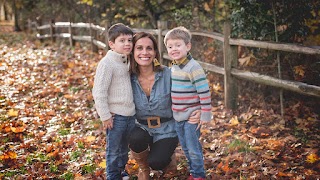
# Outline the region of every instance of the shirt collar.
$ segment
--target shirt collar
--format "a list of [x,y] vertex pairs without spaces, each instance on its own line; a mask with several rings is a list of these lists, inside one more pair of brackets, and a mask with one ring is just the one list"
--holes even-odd
[[188,57],[186,57],[182,60],[178,62],[179,61],[173,60],[172,64],[175,65],[180,66],[178,67],[183,68],[187,63],[188,65],[188,63],[192,58],[192,57],[191,53],[188,53],[187,56]]

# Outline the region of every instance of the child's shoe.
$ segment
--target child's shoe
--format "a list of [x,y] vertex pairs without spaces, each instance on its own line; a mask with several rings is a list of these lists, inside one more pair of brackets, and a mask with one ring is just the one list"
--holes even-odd
[[192,175],[191,175],[186,179],[189,180],[194,180],[194,179]]
[[130,179],[128,173],[124,170],[123,172],[122,170],[121,177],[122,175],[122,180],[129,180]]

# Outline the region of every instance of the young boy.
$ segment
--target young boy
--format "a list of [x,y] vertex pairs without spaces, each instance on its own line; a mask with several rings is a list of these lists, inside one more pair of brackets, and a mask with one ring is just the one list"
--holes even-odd
[[[173,115],[176,122],[176,129],[180,143],[188,161],[190,172],[189,180],[205,180],[205,173],[202,149],[202,145],[199,141],[200,133],[200,126],[205,123],[211,121],[211,99],[208,82],[207,82],[205,73],[199,63],[194,60],[189,52],[191,48],[191,34],[185,27],[178,27],[168,31],[164,39],[164,43],[167,49],[169,57],[173,59],[173,65],[171,70],[172,74],[172,84],[171,91]],[[200,121],[188,121],[191,113],[197,109],[201,109],[201,114]]]
[[135,106],[133,100],[133,95],[131,85],[128,62],[129,61],[128,57],[132,50],[133,45],[132,41],[133,31],[128,27],[123,24],[119,23],[110,27],[108,31],[108,41],[110,49],[104,58],[102,58],[97,67],[94,82],[93,91],[92,91],[96,109],[99,116],[107,133],[106,161],[107,163],[106,171],[108,180],[125,179],[124,176],[128,176],[125,172],[125,166],[128,160],[128,151],[129,153],[127,137],[130,131],[134,128],[135,124],[134,113],[135,115]]

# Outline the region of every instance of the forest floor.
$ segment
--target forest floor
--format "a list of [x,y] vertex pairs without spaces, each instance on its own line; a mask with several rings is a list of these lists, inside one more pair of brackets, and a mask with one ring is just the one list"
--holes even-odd
[[[105,133],[95,111],[91,92],[96,65],[103,56],[105,52],[92,53],[89,48],[78,43],[74,47],[70,47],[63,40],[57,43],[41,42],[32,36],[27,36],[23,33],[3,32],[0,35],[0,86],[0,179],[105,179]],[[261,106],[249,105],[260,103],[253,92],[239,98],[240,105],[236,113],[224,108],[223,97],[223,90],[217,81],[212,83],[213,105],[212,112],[215,118],[212,122],[201,129],[201,139],[208,179],[293,179],[297,180],[308,179],[320,180],[320,122],[319,115],[313,109],[305,105],[303,100],[289,102],[285,110],[286,114],[282,117],[267,105]],[[186,160],[180,146],[176,150],[178,165],[178,172],[170,179],[186,179],[188,175],[188,169]],[[127,167],[132,179],[136,179],[137,167],[134,160],[130,159]],[[155,171],[152,173],[153,179],[159,179],[159,173]],[[270,104],[279,104],[279,102],[270,102]],[[314,105],[319,107],[319,103]]]

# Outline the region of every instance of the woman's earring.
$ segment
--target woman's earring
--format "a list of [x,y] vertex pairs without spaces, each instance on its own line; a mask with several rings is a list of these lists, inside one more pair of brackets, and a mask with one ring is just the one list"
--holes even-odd
[[153,60],[154,66],[160,66],[161,65],[157,59],[156,58]]

